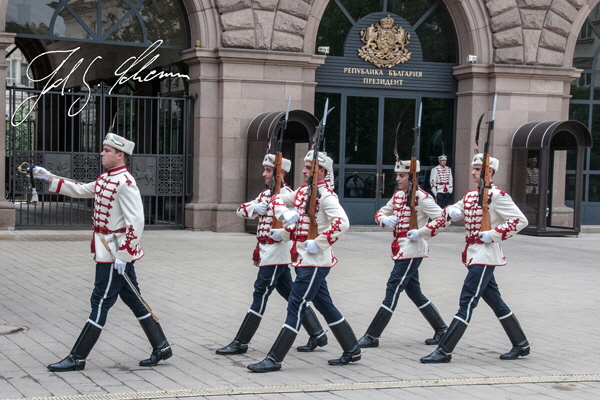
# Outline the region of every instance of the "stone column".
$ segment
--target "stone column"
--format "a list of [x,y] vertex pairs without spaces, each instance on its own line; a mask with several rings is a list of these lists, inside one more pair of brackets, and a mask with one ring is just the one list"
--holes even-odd
[[246,201],[247,147],[246,130],[252,119],[263,112],[285,110],[288,96],[292,98],[291,109],[304,109],[312,112],[314,104],[315,69],[323,62],[323,57],[309,54],[243,49],[211,49],[195,48],[183,52],[184,61],[190,66],[190,93],[198,95],[194,109],[194,156],[193,183],[194,191],[192,201],[186,205],[186,227],[192,229],[211,230],[219,232],[244,232],[244,221],[235,214],[239,204]]
[[[491,138],[490,154],[500,160],[500,167],[494,178],[494,183],[505,191],[510,191],[512,164],[512,152],[511,143],[512,137],[517,128],[528,122],[568,119],[570,83],[579,76],[581,71],[573,68],[507,65],[488,65],[475,64],[455,67],[454,74],[458,81],[457,104],[458,109],[456,143],[466,143],[456,147],[455,177],[456,176],[455,194],[460,195],[477,186],[470,180],[471,162],[474,153],[477,122],[481,114],[485,112],[484,122],[490,121],[492,114],[494,94],[498,93],[495,127]],[[487,135],[487,124],[483,123],[479,143],[479,149],[482,153]]]
[[[4,230],[14,228],[15,224],[15,208],[14,204],[5,200],[6,188],[6,123],[0,124],[0,159],[3,159],[0,163],[0,229]],[[5,62],[6,50],[10,45],[14,43],[15,34],[12,33],[0,32],[0,82],[6,83],[6,73],[7,65]],[[0,107],[5,110],[5,118],[2,120],[6,120],[7,105],[6,90],[0,90]]]

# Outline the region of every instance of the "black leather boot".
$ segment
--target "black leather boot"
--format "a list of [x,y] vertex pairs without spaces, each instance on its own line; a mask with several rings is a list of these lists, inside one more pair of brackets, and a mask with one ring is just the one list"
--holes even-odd
[[305,329],[310,336],[308,342],[305,346],[301,346],[297,347],[297,351],[302,352],[311,352],[318,347],[322,347],[328,344],[328,339],[312,307],[307,306],[304,312],[302,324]]
[[379,345],[379,338],[392,317],[393,313],[386,309],[380,306],[374,318],[369,326],[365,335],[358,340],[358,343],[361,348],[378,347]]
[[344,319],[343,321],[337,324],[330,326],[331,330],[339,343],[343,350],[343,354],[339,359],[329,360],[328,364],[337,366],[346,365],[352,362],[358,362],[361,358],[361,349],[354,333],[349,323]]
[[223,355],[227,355],[242,354],[247,352],[249,343],[259,327],[262,317],[252,312],[248,312],[245,317],[233,341],[228,345],[220,349],[216,350],[216,354]]
[[451,354],[466,330],[468,325],[464,322],[455,318],[454,318],[446,332],[442,338],[436,350],[429,355],[420,359],[421,363],[445,363],[450,362],[452,358]]
[[499,319],[513,346],[509,352],[501,355],[499,359],[508,360],[514,360],[521,356],[526,356],[530,354],[530,345],[516,317],[512,313],[507,317]]
[[86,358],[97,341],[103,329],[87,322],[70,353],[68,356],[59,362],[46,366],[49,370],[54,372],[75,371],[82,370],[85,368]]
[[436,345],[440,343],[441,339],[448,328],[443,319],[436,308],[430,301],[427,305],[420,309],[421,313],[435,331],[433,338],[425,340],[425,344],[430,345]]
[[149,367],[157,365],[162,360],[166,360],[172,356],[172,349],[159,323],[150,316],[139,321],[153,349],[152,353],[148,359],[145,359],[139,362],[139,365]]
[[260,373],[277,371],[281,369],[281,363],[291,348],[296,337],[297,333],[286,327],[283,327],[267,356],[264,360],[258,363],[248,365],[247,368],[254,372]]

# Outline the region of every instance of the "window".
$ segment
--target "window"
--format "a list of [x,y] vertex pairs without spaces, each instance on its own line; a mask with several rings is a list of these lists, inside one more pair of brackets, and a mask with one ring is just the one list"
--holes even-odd
[[6,59],[7,66],[6,75],[6,84],[7,86],[11,86],[16,84],[14,67],[14,63],[12,59],[8,58],[9,59]]
[[50,39],[55,40],[59,38],[81,41],[106,42],[117,44],[136,44],[145,46],[159,40],[164,40],[162,48],[189,48],[189,37],[185,11],[179,0],[103,0],[69,1],[65,0],[48,2],[36,0],[9,0],[6,18],[6,31],[17,33],[21,36]]
[[31,87],[32,86],[29,78],[27,74],[27,69],[29,64],[25,63],[21,62],[23,63],[20,63],[20,82],[19,82],[21,86]]

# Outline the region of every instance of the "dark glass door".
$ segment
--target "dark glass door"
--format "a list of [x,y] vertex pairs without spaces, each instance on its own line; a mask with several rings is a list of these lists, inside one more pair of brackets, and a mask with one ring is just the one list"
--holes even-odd
[[[374,213],[388,202],[396,189],[394,166],[395,165],[394,146],[397,136],[397,148],[400,159],[410,159],[414,145],[416,157],[421,161],[421,171],[419,175],[419,184],[428,191],[428,178],[430,169],[437,164],[437,157],[445,151],[451,161],[454,119],[454,100],[441,98],[424,98],[418,97],[406,98],[337,93],[317,93],[316,109],[321,110],[327,97],[336,108],[328,122],[326,135],[328,153],[334,160],[336,172],[336,192],[353,225],[374,225]],[[415,129],[421,121],[421,129]]]

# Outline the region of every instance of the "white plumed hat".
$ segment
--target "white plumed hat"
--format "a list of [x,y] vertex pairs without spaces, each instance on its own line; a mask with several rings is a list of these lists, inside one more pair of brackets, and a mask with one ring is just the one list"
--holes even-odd
[[[274,168],[275,167],[274,163],[276,156],[273,154],[266,154],[263,161],[262,165]],[[291,169],[291,163],[290,159],[282,158],[282,169],[287,173],[289,173]]]

